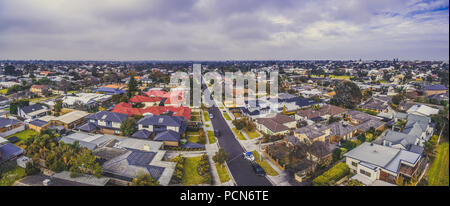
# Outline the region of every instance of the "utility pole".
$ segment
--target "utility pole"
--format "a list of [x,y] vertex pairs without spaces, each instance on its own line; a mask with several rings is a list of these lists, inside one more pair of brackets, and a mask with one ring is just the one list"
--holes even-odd
[[438,145],[443,131],[445,127],[445,123],[446,125],[445,121],[444,124],[442,128],[441,129],[440,135],[439,135],[437,143]]
[[262,136],[259,140],[259,152],[260,162],[262,162],[262,153],[261,146]]

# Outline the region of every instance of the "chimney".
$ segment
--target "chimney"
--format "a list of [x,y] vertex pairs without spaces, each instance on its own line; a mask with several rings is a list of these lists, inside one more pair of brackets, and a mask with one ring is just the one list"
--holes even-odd
[[150,151],[150,148],[148,144],[144,144],[143,146],[143,150],[146,151]]

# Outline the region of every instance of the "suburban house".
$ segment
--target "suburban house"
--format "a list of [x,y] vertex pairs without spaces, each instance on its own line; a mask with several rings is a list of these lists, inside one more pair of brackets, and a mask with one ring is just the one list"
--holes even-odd
[[301,142],[310,143],[310,144],[314,142],[315,141],[320,141],[324,142],[327,141],[327,138],[331,133],[330,129],[323,125],[318,123],[318,124],[309,125],[298,129],[294,131],[294,136],[300,140]]
[[40,96],[44,96],[48,93],[49,89],[50,88],[46,85],[32,85],[30,89],[30,93],[31,92],[35,94]]
[[[175,147],[179,146],[180,136],[180,134],[176,132],[171,130],[166,130],[168,131],[164,131],[157,134],[156,135],[153,140],[158,141],[160,141],[164,143],[164,145],[169,146],[175,146]],[[142,131],[146,131],[148,130],[144,130]]]
[[118,95],[123,94],[127,91],[114,88],[106,87],[102,87],[100,88],[99,88],[93,91],[93,92],[98,93],[103,93],[109,95]]
[[148,174],[162,185],[168,185],[175,169],[176,163],[163,161],[162,159],[166,152],[160,149],[163,143],[156,141],[145,140],[130,138],[120,139],[112,140],[110,144],[107,144],[94,150],[93,154],[99,158],[103,163],[101,164],[105,176],[112,178],[118,184],[128,185],[137,175],[144,173]]
[[443,85],[431,85],[433,86],[428,86],[424,88],[424,95],[427,96],[438,94],[443,94],[447,92],[449,90]]
[[101,134],[95,134],[79,132],[74,132],[61,138],[61,141],[68,144],[72,144],[77,141],[79,145],[90,150],[95,150],[95,149],[103,146],[115,138],[112,136]]
[[413,114],[425,116],[430,116],[434,114],[438,114],[440,110],[432,108],[428,106],[420,104],[418,104],[413,106],[406,111],[409,114]]
[[73,108],[77,106],[78,105],[83,105],[81,106],[88,108],[86,109],[91,109],[96,107],[107,101],[111,100],[112,96],[110,95],[105,94],[87,93],[77,93],[73,95],[66,95],[66,96],[62,98],[63,102],[63,106],[67,108]]
[[267,134],[272,135],[281,135],[289,133],[290,129],[295,129],[296,127],[296,120],[293,118],[289,118],[291,117],[282,114],[278,114],[271,118],[257,118],[255,122],[258,129],[259,130]]
[[406,123],[403,129],[403,131],[399,132],[390,130],[386,134],[383,141],[383,145],[402,149],[421,154],[424,149],[424,143],[430,139],[433,133],[433,128],[430,117],[428,117],[417,115],[412,114],[408,114],[406,119]]
[[184,132],[187,126],[187,124],[184,118],[182,117],[177,116],[157,115],[148,115],[141,119],[137,122],[138,128],[138,130],[148,130],[148,131],[157,133],[166,131],[170,130],[176,132],[180,134]]
[[62,126],[66,129],[72,129],[82,124],[86,121],[86,116],[90,115],[89,114],[88,112],[77,110],[71,110],[71,111],[67,113],[57,117],[55,116],[45,116],[38,119],[49,123],[49,125],[54,126]]
[[361,133],[366,132],[372,128],[375,130],[379,131],[383,131],[385,128],[386,123],[380,120],[381,118],[370,115],[363,112],[358,111],[354,110],[350,110],[352,111],[348,111],[345,115],[345,119],[351,123],[349,124],[351,124],[357,127],[359,133]]
[[13,119],[6,118],[0,117],[0,133],[3,133],[12,130],[21,126],[23,124],[20,121]]
[[50,123],[39,119],[35,119],[35,120],[30,121],[28,125],[29,129],[30,129],[39,133],[40,132],[43,130],[44,130],[50,126]]
[[388,102],[383,101],[376,98],[370,98],[369,100],[360,105],[359,104],[359,108],[365,109],[367,110],[374,111],[377,113],[378,113],[382,112],[387,113],[389,108]]
[[427,162],[423,159],[421,154],[416,153],[396,148],[376,144],[367,142],[365,142],[360,145],[344,155],[346,163],[350,168],[353,173],[357,174],[350,179],[356,179],[367,185],[371,185],[375,180],[380,180],[394,184],[397,178],[401,176],[407,181],[413,177],[417,177],[420,176]]
[[[426,97],[429,99],[433,99],[439,102],[444,101],[449,101],[449,92],[447,91],[446,93],[436,94],[430,95]],[[0,104],[1,106],[1,102]]]
[[332,105],[326,104],[325,104],[318,109],[313,108],[309,108],[301,110],[298,111],[295,115],[296,120],[307,121],[311,124],[315,122],[325,120],[332,116],[337,117],[342,117],[342,115],[348,110],[343,108]]
[[28,120],[32,120],[37,118],[45,116],[49,110],[47,107],[40,104],[35,104],[33,105],[27,106],[18,108],[18,116]]
[[328,142],[329,143],[338,142],[341,140],[349,140],[353,138],[358,131],[357,127],[352,125],[345,122],[335,122],[329,125],[325,125],[318,123],[300,128],[294,131],[294,135],[300,140],[304,142],[312,143],[316,141]]
[[189,107],[179,106],[150,106],[142,108],[136,108],[134,107],[129,103],[122,102],[118,104],[112,109],[112,113],[113,112],[129,115],[127,116],[140,115],[149,115],[147,114],[160,115],[167,114],[171,113],[171,116],[180,116],[185,118],[185,120],[190,120],[191,116],[191,110]]
[[2,162],[10,160],[15,158],[18,157],[24,153],[24,150],[21,148],[15,145],[8,142],[9,141],[1,137],[0,138],[0,162]]
[[78,129],[85,132],[89,132],[100,131],[101,133],[108,134],[113,134],[120,135],[121,133],[120,129],[121,125],[122,122],[128,118],[128,115],[106,111],[101,111],[90,115],[86,117],[87,121],[88,122],[82,125],[83,126],[78,127]]

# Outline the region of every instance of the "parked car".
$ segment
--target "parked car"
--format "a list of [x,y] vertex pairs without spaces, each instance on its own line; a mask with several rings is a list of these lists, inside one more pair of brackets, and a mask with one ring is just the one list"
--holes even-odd
[[215,137],[220,137],[220,131],[218,130],[214,130],[214,133]]
[[248,160],[252,162],[255,160],[255,157],[254,157],[252,152],[244,152],[243,154],[243,158]]
[[209,116],[210,119],[213,119],[214,117],[214,115],[210,113]]
[[261,176],[265,176],[266,174],[266,173],[263,169],[258,163],[254,162],[251,163],[254,170],[256,174],[256,175]]

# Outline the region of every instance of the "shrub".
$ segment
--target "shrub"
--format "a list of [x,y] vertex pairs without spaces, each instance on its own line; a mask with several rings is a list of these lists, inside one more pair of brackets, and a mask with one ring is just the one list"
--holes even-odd
[[33,164],[32,162],[28,162],[26,165],[25,171],[27,176],[29,176],[37,174],[40,172],[40,169]]
[[318,177],[313,180],[313,185],[316,186],[325,186],[332,185],[337,181],[344,177],[350,173],[350,168],[345,164],[346,163],[340,162],[337,164],[329,170],[325,172],[325,173]]

